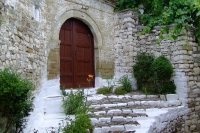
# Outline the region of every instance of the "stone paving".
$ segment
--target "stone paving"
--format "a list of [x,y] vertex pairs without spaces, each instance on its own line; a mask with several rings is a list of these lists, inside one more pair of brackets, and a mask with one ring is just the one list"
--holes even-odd
[[[181,102],[179,101],[177,96],[173,96],[170,98],[171,100],[166,101],[165,96],[160,95],[148,95],[146,98],[146,95],[135,95],[129,94],[121,96],[111,95],[108,96],[96,94],[96,88],[91,89],[85,89],[84,91],[87,96],[87,103],[91,104],[90,108],[90,112],[88,114],[95,128],[94,133],[147,133],[150,127],[155,121],[157,116],[163,115],[172,109],[181,107]],[[66,116],[62,107],[62,95],[58,85],[59,81],[58,79],[56,80],[47,81],[42,87],[41,90],[37,95],[38,95],[34,102],[35,108],[28,119],[28,123],[27,128],[23,131],[26,133],[51,133],[52,129],[58,128],[60,122],[66,118]],[[69,117],[74,118],[74,115]],[[70,90],[67,90],[68,93]]]
[[141,133],[146,133],[151,125],[155,120],[155,117],[167,112],[170,108],[175,108],[179,106],[181,106],[181,102],[177,99],[178,100],[167,101],[165,100],[165,96],[149,95],[148,96],[142,95],[125,95],[121,96],[111,95],[107,96],[103,95],[99,95],[95,94],[97,95],[92,95],[87,97],[88,103],[90,103],[91,104],[90,109],[89,116],[92,122],[95,127],[94,133],[134,133],[132,132]]

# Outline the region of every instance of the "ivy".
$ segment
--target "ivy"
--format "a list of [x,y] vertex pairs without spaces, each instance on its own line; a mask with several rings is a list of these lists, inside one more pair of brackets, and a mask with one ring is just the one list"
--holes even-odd
[[[198,0],[119,0],[115,9],[115,11],[118,11],[126,9],[137,9],[141,8],[141,4],[144,10],[144,14],[140,14],[139,16],[142,24],[146,25],[146,29],[143,30],[141,34],[145,34],[150,32],[154,27],[154,26],[165,25],[165,26],[166,27],[161,30],[161,34],[158,40],[158,43],[162,40],[164,39],[163,34],[165,34],[169,33],[166,39],[175,40],[177,39],[179,34],[184,31],[186,31],[186,32],[190,30],[190,27],[193,27],[195,32],[196,40],[200,46],[200,1]],[[170,24],[174,24],[173,28],[169,31],[169,25],[172,25]]]

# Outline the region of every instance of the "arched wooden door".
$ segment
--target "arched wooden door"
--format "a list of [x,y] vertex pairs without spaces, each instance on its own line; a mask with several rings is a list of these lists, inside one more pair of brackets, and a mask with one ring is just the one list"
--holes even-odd
[[94,79],[90,84],[90,86],[87,80],[88,76],[88,74],[90,74],[94,75],[94,45],[93,36],[88,26],[81,21],[73,18],[71,18],[66,21],[62,26],[60,32],[59,38],[61,42],[60,45],[60,87],[71,88],[83,87],[94,87]]

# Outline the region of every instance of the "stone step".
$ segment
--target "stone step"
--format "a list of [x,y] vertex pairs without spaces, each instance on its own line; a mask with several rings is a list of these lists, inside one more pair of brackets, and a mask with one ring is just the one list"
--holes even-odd
[[106,95],[99,95],[101,94],[94,96],[89,96],[87,97],[87,101],[91,103],[92,104],[104,104],[113,103],[111,104],[118,103],[122,103],[134,101],[163,101],[165,100],[165,96],[163,95],[147,95],[149,96],[143,95],[122,95],[118,96],[114,95],[104,96]]
[[113,104],[112,103],[108,104],[92,104],[90,107],[91,112],[94,112],[99,110],[103,111],[107,111],[106,112],[111,109],[140,109],[157,108],[162,108],[177,107],[181,105],[182,104],[181,101],[177,100],[173,100],[175,101],[134,101],[121,103],[117,103]]
[[107,126],[99,127],[94,129],[93,133],[135,133],[135,128],[134,130],[135,126],[131,125],[127,125],[129,124],[125,125],[119,125]]
[[44,98],[43,97],[44,103],[43,102],[44,110],[44,114],[54,114],[59,113],[57,114],[62,113],[64,112],[64,108],[62,107],[62,103],[63,97],[61,96],[49,96]]
[[99,127],[109,125],[107,126],[116,125],[122,125],[129,124],[134,125],[132,124],[136,125],[140,125],[139,124],[136,120],[132,119],[135,117],[129,116],[126,117],[122,116],[114,116],[110,117],[106,116],[104,117],[100,117],[98,118],[94,117],[90,117],[91,121],[92,121],[93,125]]
[[119,109],[112,109],[108,110],[106,113],[106,111],[102,111],[90,112],[88,113],[89,117],[94,118],[108,117],[113,118],[111,117],[117,116],[130,117],[134,118],[135,117],[143,117],[141,116],[145,117],[149,117],[148,116],[146,113],[140,112],[137,113],[130,109],[121,109],[123,110]]

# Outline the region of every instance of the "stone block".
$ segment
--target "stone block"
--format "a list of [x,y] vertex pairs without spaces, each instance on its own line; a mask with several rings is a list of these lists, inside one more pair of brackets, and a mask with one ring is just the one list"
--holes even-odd
[[122,125],[112,125],[111,127],[111,131],[124,131],[124,126]]
[[118,115],[122,113],[123,112],[119,109],[113,109],[115,110],[110,110],[106,113],[109,114]]
[[101,132],[102,128],[95,128],[93,132],[94,133],[103,133]]
[[104,69],[112,69],[114,65],[114,63],[101,63],[101,68]]
[[120,121],[118,122],[126,121],[126,119],[122,116],[113,116],[112,120],[113,122],[117,122]]
[[185,45],[183,45],[182,48],[184,50],[192,51],[193,50],[193,46]]
[[179,99],[178,94],[168,94],[166,95],[167,101],[171,101],[178,100]]
[[91,122],[93,125],[99,123],[99,120],[96,118],[90,118]]
[[128,109],[123,109],[122,112],[122,114],[132,114],[133,113],[132,110]]
[[125,131],[135,131],[135,129],[137,129],[141,127],[142,126],[130,125],[127,124],[123,126],[125,126]]
[[98,119],[100,120],[98,121],[105,122],[110,122],[111,120],[111,118],[109,117],[103,117]]
[[107,113],[104,111],[97,111],[99,112],[94,112],[95,115],[105,115]]
[[198,67],[194,67],[196,68],[193,68],[194,75],[199,75],[200,73],[200,68]]
[[101,130],[101,133],[108,133],[110,131],[110,127],[108,126],[103,126]]

